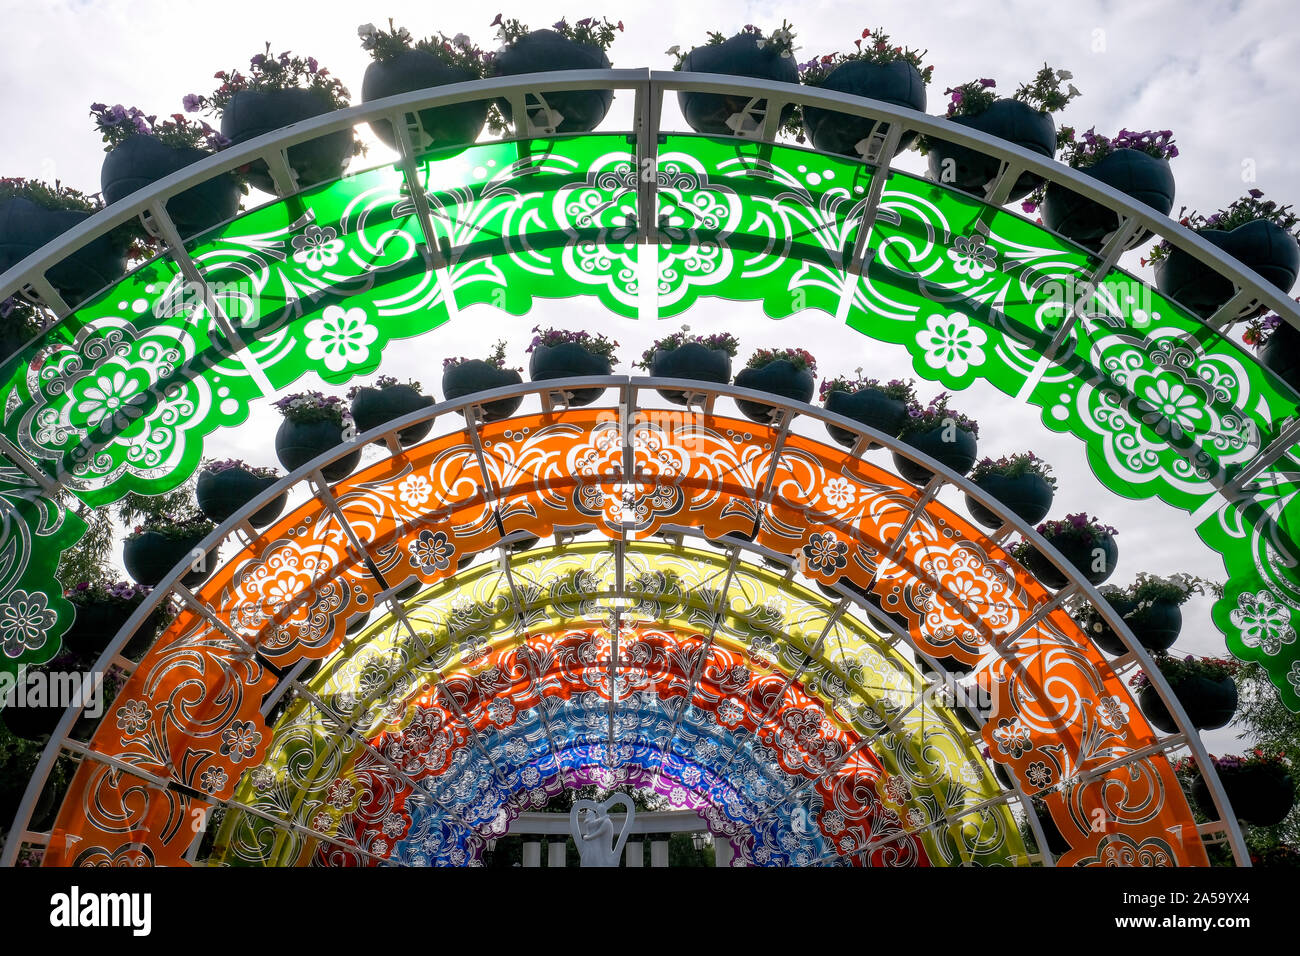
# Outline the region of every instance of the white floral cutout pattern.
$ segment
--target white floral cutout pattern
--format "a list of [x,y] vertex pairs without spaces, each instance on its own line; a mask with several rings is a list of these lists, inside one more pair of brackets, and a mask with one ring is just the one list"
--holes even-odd
[[944,369],[954,376],[963,377],[970,368],[983,365],[987,359],[983,347],[989,338],[983,329],[971,325],[969,318],[963,313],[955,312],[949,315],[933,314],[927,319],[926,328],[917,333],[916,342],[924,350],[926,364],[935,369]]

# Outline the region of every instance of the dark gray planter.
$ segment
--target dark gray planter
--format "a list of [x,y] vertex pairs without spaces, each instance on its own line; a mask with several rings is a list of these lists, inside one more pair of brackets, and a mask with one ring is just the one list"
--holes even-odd
[[[1260,275],[1263,280],[1288,293],[1295,283],[1300,266],[1300,248],[1289,234],[1271,222],[1255,220],[1227,232],[1209,229],[1199,231],[1200,236]],[[1181,250],[1175,248],[1155,264],[1156,285],[1159,290],[1202,318],[1208,318],[1233,297],[1235,290],[1232,282]],[[1246,310],[1241,319],[1263,312],[1262,305]]]
[[[1035,473],[1026,473],[1016,477],[994,474],[988,475],[975,482],[978,487],[995,498],[1028,524],[1036,525],[1049,513],[1054,497],[1053,487],[1044,479]],[[972,517],[978,523],[988,528],[995,529],[1001,527],[1003,520],[971,496],[966,494],[966,503]]]
[[[1074,537],[1058,536],[1045,536],[1077,570],[1094,586],[1101,584],[1113,573],[1117,560],[1117,547],[1112,536],[1104,534],[1095,545]],[[1041,583],[1050,588],[1058,590],[1068,584],[1068,578],[1035,548],[1031,548],[1026,562],[1027,568]],[[1093,570],[1095,548],[1100,548],[1103,566],[1101,570]]]
[[[1079,169],[1080,173],[1094,178],[1163,214],[1169,214],[1174,202],[1175,181],[1168,161],[1134,149],[1118,149],[1095,164]],[[1095,252],[1101,249],[1107,237],[1119,227],[1119,215],[1101,204],[1080,195],[1057,183],[1048,183],[1041,211],[1043,222],[1049,229]],[[1140,230],[1124,248],[1133,249],[1145,244],[1151,237],[1149,230]]]
[[[1282,768],[1257,765],[1237,767],[1219,767],[1217,772],[1231,806],[1231,811],[1237,818],[1255,826],[1264,827],[1276,825],[1286,818],[1295,804],[1296,789],[1293,777]],[[1209,818],[1218,819],[1218,813],[1205,781],[1198,776],[1192,788],[1193,799],[1199,809]]]
[[[948,122],[992,135],[1049,158],[1054,157],[1056,145],[1056,128],[1051,114],[1038,111],[1026,104],[1012,99],[998,99],[984,112],[974,116],[958,116]],[[1000,159],[963,146],[931,138],[928,156],[930,175],[934,181],[982,197],[986,196],[986,188],[996,180],[1001,166]],[[1019,176],[1008,197],[1009,201],[1021,199],[1042,183],[1042,178],[1027,172]]]
[[1300,330],[1283,321],[1283,324],[1271,332],[1260,353],[1260,361],[1300,394]]
[[[698,343],[688,343],[672,350],[656,350],[651,362],[649,372],[652,377],[688,379],[724,385],[731,381],[732,358],[724,349],[710,349]],[[658,388],[658,395],[675,404],[686,405],[687,391]]]
[[[887,64],[877,64],[859,60],[840,63],[817,87],[821,89],[847,93],[922,112],[927,108],[925,84],[919,71],[911,64],[903,60],[896,60]],[[803,110],[804,126],[813,145],[818,150],[861,159],[857,144],[872,137],[878,124],[875,120],[806,106]],[[899,149],[906,149],[914,141],[916,134],[908,130],[900,139]],[[888,123],[880,123],[882,133],[888,130]]]
[[[852,392],[833,390],[828,393],[824,405],[827,411],[849,418],[876,429],[888,435],[896,437],[907,417],[907,406],[905,402],[890,397],[880,389],[869,387]],[[854,447],[859,437],[856,433],[828,423],[825,427],[833,440],[845,447]],[[867,449],[879,448],[878,443],[868,442]]]
[[[1094,645],[1112,656],[1121,656],[1129,651],[1116,631],[1100,616],[1094,616],[1086,625],[1081,624],[1081,629],[1091,640]],[[1110,606],[1122,617],[1132,611],[1135,603],[1126,596],[1117,594],[1106,599]],[[1165,650],[1165,647],[1147,647],[1151,650]]]
[[[496,56],[493,71],[495,75],[508,76],[533,73],[578,70],[605,70],[611,67],[609,59],[599,47],[574,42],[551,30],[536,30],[520,38]],[[564,118],[555,131],[560,134],[590,132],[602,121],[609,109],[613,98],[613,90],[579,90],[543,94],[549,107]],[[513,109],[508,100],[501,98],[496,101],[507,122],[513,122]],[[530,96],[527,108],[536,125],[537,114],[542,106]]]
[[[123,561],[128,574],[139,584],[147,586],[157,585],[179,564],[189,565],[197,558],[196,549],[206,535],[199,535],[183,538],[172,538],[153,531],[147,531],[124,542]],[[179,579],[188,589],[200,584],[212,573],[215,557],[208,555],[201,570],[190,570]]]
[[[101,189],[106,203],[114,203],[212,154],[196,148],[176,148],[168,146],[153,136],[137,135],[130,137],[106,155],[101,170]],[[234,217],[238,211],[241,192],[239,181],[231,174],[221,174],[172,197],[165,208],[182,236],[195,235]]]
[[[240,91],[231,98],[222,115],[221,132],[236,145],[290,125],[333,111],[334,107],[328,96],[304,89],[267,91]],[[352,130],[344,129],[287,148],[288,163],[297,175],[300,189],[340,178],[354,147]],[[275,193],[274,183],[264,162],[258,161],[239,171],[250,184],[265,192]]]
[[[50,210],[23,198],[13,198],[0,204],[0,272],[4,272],[61,235],[89,218],[91,213],[69,210]],[[71,304],[76,304],[124,276],[126,267],[125,253],[126,243],[112,233],[91,241],[47,270],[46,277],[63,298]]]
[[[502,369],[486,361],[474,359],[445,369],[443,373],[442,386],[445,398],[449,401],[455,401],[482,391],[522,384],[522,376],[514,369]],[[484,403],[481,404],[485,421],[504,420],[514,414],[523,401],[523,395]]]
[[[531,381],[539,381],[584,376],[599,376],[612,374],[612,366],[608,358],[590,351],[577,344],[565,342],[553,346],[537,345],[530,354],[529,373]],[[570,391],[569,405],[582,406],[594,403],[603,393],[605,388],[587,388]]]
[[[283,467],[290,472],[344,442],[343,427],[330,421],[302,423],[285,419],[277,432],[275,440],[276,454]],[[356,450],[322,469],[322,474],[327,481],[338,481],[351,473],[360,461],[361,448],[352,442]]]
[[[1217,680],[1196,676],[1177,681],[1169,679],[1170,688],[1184,709],[1191,724],[1199,730],[1210,730],[1222,727],[1232,720],[1238,704],[1238,692],[1234,681],[1229,677]],[[1176,722],[1153,686],[1147,684],[1139,691],[1138,701],[1143,713],[1151,724],[1166,734],[1177,732]]]
[[[681,68],[683,72],[711,73],[754,78],[798,84],[798,69],[793,57],[783,57],[772,48],[759,49],[755,35],[742,32],[719,44],[696,47],[687,54]],[[685,120],[692,129],[701,134],[723,136],[736,135],[726,121],[735,114],[745,112],[752,98],[745,94],[718,94],[695,92],[678,92],[678,102]],[[781,113],[782,124],[794,115],[794,104],[788,104]],[[761,100],[753,107],[757,111],[766,110],[766,100]]]
[[[771,393],[793,402],[808,403],[812,397],[815,385],[815,376],[806,368],[798,368],[787,359],[777,359],[759,368],[745,368],[739,371],[735,378],[735,386]],[[735,400],[742,413],[753,421],[768,425],[771,421],[775,406],[752,400],[739,398]]]
[[[362,87],[362,101],[368,103],[394,95],[475,80],[471,72],[446,63],[427,51],[415,49],[405,52],[386,62],[372,62],[365,71]],[[423,141],[413,137],[415,147],[419,151],[449,147],[463,147],[476,141],[485,126],[489,107],[489,101],[472,101],[454,105],[424,109],[415,114]],[[370,120],[370,126],[380,140],[392,148],[397,148],[397,138],[390,121],[382,119]]]
[[[242,468],[232,468],[216,473],[201,471],[196,488],[196,498],[199,508],[206,517],[218,524],[224,521],[245,505],[256,498],[277,482],[279,478],[257,476]],[[282,494],[249,516],[250,523],[257,527],[265,527],[277,519],[282,512],[286,502],[286,496]]]
[[[905,443],[927,454],[960,475],[965,475],[974,466],[978,448],[976,437],[965,429],[953,428],[951,441],[945,441],[948,427],[942,425],[931,430],[910,433],[902,438]],[[898,474],[913,484],[924,485],[933,478],[933,472],[894,451],[893,458]]]
[[[398,384],[382,389],[363,387],[359,389],[351,404],[351,414],[359,432],[366,432],[384,425],[398,418],[433,405],[432,397],[422,395],[411,386]],[[398,441],[404,445],[409,445],[421,440],[431,431],[433,422],[429,421],[411,426],[398,432]]]

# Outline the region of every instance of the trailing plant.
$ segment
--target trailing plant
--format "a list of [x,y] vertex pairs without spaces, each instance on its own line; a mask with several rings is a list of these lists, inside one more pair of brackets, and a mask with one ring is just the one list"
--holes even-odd
[[388,62],[412,50],[418,50],[432,55],[445,64],[472,74],[476,79],[484,76],[494,56],[475,45],[468,35],[462,33],[449,37],[440,32],[416,41],[407,28],[396,28],[390,18],[388,31],[377,30],[373,23],[362,24],[357,29],[361,44],[377,63]]
[[200,474],[205,473],[216,475],[229,470],[240,469],[256,477],[263,478],[275,478],[280,477],[280,471],[274,467],[250,465],[239,459],[230,458],[219,460],[204,460],[200,469]]
[[633,364],[634,367],[650,370],[656,351],[671,351],[687,344],[697,344],[711,350],[723,350],[733,359],[738,352],[739,340],[729,332],[714,333],[707,336],[689,335],[689,326],[683,325],[680,330],[657,340],[643,352],[641,359]]
[[[1267,344],[1271,336],[1284,324],[1284,320],[1277,314],[1270,312],[1258,318],[1251,320],[1246,326],[1242,336],[1242,342],[1259,353]],[[1300,296],[1295,300],[1300,302]]]
[[101,580],[87,581],[83,580],[64,590],[64,597],[74,604],[84,605],[93,604],[112,604],[132,607],[150,593],[152,588],[123,580],[110,583]]
[[598,333],[594,335],[585,331],[574,332],[568,330],[549,328],[544,329],[539,326],[532,330],[535,334],[526,351],[530,353],[539,346],[553,347],[562,344],[575,344],[590,352],[608,359],[611,364],[617,364],[617,359],[614,353],[619,344]]
[[[761,28],[753,24],[747,24],[739,30],[739,35],[754,35],[757,39],[758,49],[775,49],[782,58],[792,58],[794,49],[795,32],[792,25],[783,20],[781,27],[777,28],[770,34],[764,34]],[[665,52],[669,55],[675,57],[674,70],[681,70],[689,50],[683,51],[679,45],[674,45]],[[708,31],[705,46],[721,45],[730,38],[724,34],[716,31]]]
[[914,401],[909,407],[900,435],[901,438],[914,433],[926,432],[943,426],[950,422],[958,428],[968,432],[974,437],[978,437],[979,426],[976,420],[948,406],[949,392],[943,392],[931,399],[927,405],[923,406]]
[[894,45],[881,26],[873,30],[869,28],[863,30],[860,37],[854,41],[854,50],[847,53],[838,52],[813,58],[799,65],[800,81],[806,85],[819,87],[834,69],[844,63],[859,61],[879,65],[883,65],[901,60],[907,62],[918,71],[925,85],[931,82],[933,66],[923,65],[923,59],[929,51]]
[[1135,610],[1147,607],[1156,602],[1171,602],[1181,606],[1194,594],[1205,594],[1210,583],[1198,577],[1180,573],[1166,577],[1142,572],[1137,575],[1134,583],[1129,586],[1126,594],[1139,606]]
[[[1131,131],[1123,129],[1113,138],[1097,134],[1094,127],[1077,136],[1073,127],[1063,126],[1057,132],[1057,148],[1060,160],[1075,169],[1085,169],[1098,163],[1117,150],[1130,149],[1164,160],[1172,159],[1179,154],[1170,130],[1152,131]],[[1047,187],[1043,184],[1036,188],[1021,205],[1025,212],[1033,214],[1042,204]]]
[[798,348],[776,349],[760,348],[753,353],[746,364],[746,368],[755,369],[762,368],[778,360],[784,360],[790,362],[796,370],[806,370],[815,375],[817,369],[815,357],[806,350]]
[[421,383],[414,380],[409,380],[400,383],[394,376],[381,375],[367,386],[359,385],[353,385],[344,395],[349,400],[354,400],[363,388],[369,388],[381,391],[399,386],[405,386],[413,389],[418,393],[422,391]]
[[[1154,653],[1152,657],[1154,664],[1167,681],[1172,684],[1181,683],[1189,679],[1198,677],[1213,681],[1219,681],[1234,678],[1241,664],[1234,659],[1203,657],[1188,655],[1182,659],[1163,653]],[[1145,671],[1138,671],[1130,681],[1130,685],[1136,689],[1140,689],[1151,684]]]
[[[1267,221],[1278,227],[1300,243],[1300,216],[1293,212],[1292,204],[1278,205],[1274,200],[1264,200],[1262,191],[1253,187],[1246,195],[1236,200],[1227,207],[1206,217],[1195,211],[1188,213],[1185,206],[1180,209],[1179,223],[1193,231],[1214,230],[1229,231],[1253,221]],[[1148,253],[1147,258],[1141,260],[1142,265],[1166,259],[1173,247],[1167,240],[1161,240]]]
[[[1094,605],[1088,603],[1079,608],[1074,614],[1075,620],[1085,632],[1091,632],[1097,627],[1105,624],[1105,620]],[[1098,588],[1098,593],[1114,607],[1118,601],[1125,604],[1128,594],[1127,589],[1114,585],[1107,584]],[[1124,613],[1123,617],[1127,619],[1130,615]]]
[[[506,359],[506,340],[499,340],[494,344],[492,352],[482,361],[503,371],[507,370]],[[471,361],[468,357],[448,357],[443,360],[444,371]],[[523,368],[515,368],[514,370],[523,373]]]
[[[565,17],[553,24],[550,29],[567,39],[580,44],[595,46],[606,52],[614,42],[617,33],[625,30],[622,21],[613,22],[606,18],[585,17],[570,24]],[[513,45],[517,40],[531,32],[530,28],[516,19],[506,19],[499,12],[490,25],[498,28],[497,35],[503,46]]]
[[0,203],[17,198],[23,198],[41,207],[52,210],[68,210],[95,213],[104,207],[97,195],[90,196],[78,190],[65,186],[57,179],[52,186],[42,181],[26,179],[21,177],[0,177]]
[[327,421],[342,427],[351,419],[343,399],[337,396],[327,396],[317,391],[307,391],[288,395],[272,404],[287,419],[296,423],[305,424]]
[[173,540],[186,540],[204,537],[215,528],[215,524],[194,509],[172,516],[161,516],[150,518],[140,525],[136,525],[127,536],[128,541],[146,533],[151,532]]
[[995,91],[996,81],[989,78],[982,78],[943,90],[949,98],[945,115],[950,119],[962,116],[974,116],[985,112],[999,97]]
[[265,51],[250,58],[247,74],[237,70],[219,71],[213,76],[222,83],[211,95],[188,94],[182,99],[185,112],[206,112],[215,116],[222,113],[237,92],[265,92],[299,89],[311,90],[325,97],[336,110],[350,105],[350,95],[346,87],[313,57],[295,57],[287,51],[275,56],[271,55],[271,45],[267,41]]
[[135,107],[126,108],[119,104],[108,106],[102,103],[91,104],[90,113],[105,144],[105,151],[110,151],[137,135],[153,136],[170,148],[205,149],[216,151],[230,145],[230,140],[204,121],[190,121],[181,113],[175,113],[160,123],[156,115],[146,114]]
[[894,379],[884,383],[874,378],[865,378],[861,376],[862,368],[857,368],[855,377],[851,378],[845,374],[827,380],[823,380],[819,388],[819,399],[825,402],[830,392],[839,391],[851,393],[870,388],[876,389],[891,399],[904,402],[910,406],[917,402],[913,380]]
[[975,465],[969,474],[971,480],[977,482],[984,478],[996,475],[1011,478],[1019,478],[1031,473],[1038,476],[1054,489],[1058,486],[1051,465],[1030,451],[993,459],[989,457],[982,458]]
[[1067,89],[1061,90],[1061,84],[1071,79],[1074,74],[1065,70],[1055,70],[1045,63],[1042,69],[1037,72],[1032,82],[1021,85],[1013,96],[1015,100],[1025,103],[1041,112],[1051,113],[1061,111],[1074,99],[1082,94],[1072,83],[1067,83]]

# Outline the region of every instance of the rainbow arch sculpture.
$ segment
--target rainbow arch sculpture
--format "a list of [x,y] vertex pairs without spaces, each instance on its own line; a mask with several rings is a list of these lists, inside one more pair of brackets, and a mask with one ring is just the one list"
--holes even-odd
[[[1059,594],[1043,587],[1000,549],[1012,529],[1065,562],[979,489],[896,441],[820,409],[790,404],[770,428],[731,418],[716,405],[753,393],[692,383],[704,405],[674,421],[644,403],[659,381],[618,377],[521,387],[537,408],[492,425],[474,419],[475,399],[443,404],[364,438],[388,441],[389,457],[331,486],[316,460],[266,494],[310,481],[314,499],[260,533],[237,514],[204,543],[221,568],[198,592],[164,581],[187,607],[142,660],[90,742],[68,741],[69,711],[36,772],[17,832],[61,747],[83,761],[45,844],[47,863],[185,863],[195,847],[191,814],[226,805],[218,858],[228,862],[465,863],[526,797],[568,779],[629,779],[678,788],[718,832],[739,835],[749,862],[1020,863],[1055,857],[1027,851],[1006,805],[1043,791],[1068,864],[1205,864],[1205,848],[1165,754],[1183,745],[1206,762],[1195,730],[1163,738],[1145,724],[1116,668],[1144,665],[1180,720],[1181,709],[1119,618],[1131,655],[1110,664],[1060,607],[1070,595],[1097,596],[1076,574]],[[1043,425],[1082,440],[1094,473],[1111,491],[1193,515],[1201,540],[1223,556],[1229,584],[1213,613],[1234,655],[1263,662],[1288,705],[1300,708],[1295,621],[1300,602],[1291,514],[1300,467],[1296,394],[1223,333],[1242,303],[1259,302],[1300,325],[1295,305],[1204,242],[1092,180],[1005,143],[905,110],[833,93],[711,76],[618,70],[492,80],[395,97],[306,122],[214,156],[111,207],[0,277],[0,298],[26,288],[62,319],[4,364],[3,474],[9,564],[0,600],[42,601],[51,625],[0,663],[10,671],[51,660],[73,613],[52,576],[57,557],[84,529],[59,492],[90,506],[174,487],[196,470],[206,435],[245,423],[253,406],[313,370],[338,383],[375,370],[392,342],[431,334],[471,303],[523,314],[541,298],[588,295],[626,319],[677,315],[705,296],[757,301],[776,319],[818,309],[878,342],[907,350],[917,374],[957,391],[979,379],[1042,410]],[[1006,184],[1027,169],[1115,209],[1122,227],[1095,255],[1002,208],[998,186],[985,202],[890,168],[891,143],[871,166],[767,141],[701,137],[659,129],[659,99],[672,89],[755,92],[890,121],[1001,157]],[[631,132],[497,142],[415,156],[299,192],[284,175],[287,146],[365,121],[492,94],[597,86],[635,96],[637,125]],[[1239,293],[1218,315],[1202,320],[1116,267],[1125,240],[1149,228],[1232,279]],[[93,237],[145,212],[169,249],[72,311],[43,273]],[[166,197],[258,157],[280,174],[283,197],[185,241],[166,218]],[[972,732],[922,692],[898,647],[971,666],[997,717]],[[960,486],[1008,521],[989,536],[933,499],[942,484]],[[803,610],[772,628],[729,596],[737,576]],[[868,440],[926,464],[938,477],[920,490],[860,457]],[[673,611],[628,584],[635,563],[694,582]],[[857,449],[832,448],[789,430],[794,415],[823,418],[864,436]],[[805,575],[840,591],[829,603],[752,559],[804,554]],[[465,594],[493,611],[473,640],[457,638],[449,602]],[[790,849],[789,794],[817,799],[820,828]],[[566,384],[613,388],[617,401],[581,410],[556,404]],[[401,660],[374,695],[361,694],[365,656],[383,649]],[[655,542],[689,527],[729,542],[727,550]],[[440,430],[429,442],[402,450],[395,431],[425,418]],[[1241,862],[1245,848],[1215,779],[1223,833]],[[558,535],[554,549],[511,558],[510,540]],[[350,616],[387,608],[360,637],[345,634]],[[290,688],[299,694],[273,726],[263,713]],[[152,609],[143,606],[103,658],[107,663]],[[352,348],[324,348],[347,329],[372,329]],[[499,561],[457,573],[457,558],[490,553]],[[903,717],[892,693],[906,681],[917,699]],[[587,527],[603,542],[563,543],[571,529]],[[520,592],[523,566],[554,564]],[[469,800],[451,799],[455,778],[476,782]],[[758,782],[748,790],[726,775],[740,765]],[[594,731],[593,713],[626,715]],[[709,572],[729,582],[716,600]],[[419,756],[414,771],[391,754]]]

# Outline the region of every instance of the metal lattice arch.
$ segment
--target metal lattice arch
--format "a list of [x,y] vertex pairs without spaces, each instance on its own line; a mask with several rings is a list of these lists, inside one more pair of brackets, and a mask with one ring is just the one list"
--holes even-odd
[[[785,404],[768,427],[732,416],[735,398],[772,398],[731,387],[618,376],[523,385],[433,406],[363,436],[389,454],[335,484],[321,474],[344,446],[295,471],[216,529],[203,546],[219,570],[192,593],[173,570],[100,657],[131,675],[88,744],[68,737],[80,708],[69,707],[38,765],[0,861],[12,865],[23,842],[45,847],[45,864],[190,864],[203,838],[190,821],[226,809],[208,862],[240,864],[470,864],[515,815],[561,788],[587,782],[654,788],[700,816],[749,863],[893,865],[1205,865],[1205,840],[1224,840],[1247,866],[1243,838],[1197,732],[1127,625],[1043,538],[968,481],[894,438],[812,406]],[[775,318],[813,309],[911,355],[917,373],[954,390],[979,380],[1041,409],[1044,426],[1082,440],[1095,476],[1112,491],[1192,515],[1201,539],[1223,557],[1229,585],[1213,614],[1235,656],[1263,662],[1288,705],[1300,709],[1297,645],[1264,648],[1242,628],[1240,599],[1266,593],[1296,624],[1300,600],[1290,508],[1300,477],[1295,394],[1223,333],[1242,306],[1259,302],[1300,327],[1296,305],[1203,240],[1090,178],[1007,143],[906,109],[813,89],[706,75],[619,70],[498,78],[393,97],[297,124],[213,156],[110,207],[0,276],[0,296],[35,295],[61,320],[6,363],[0,499],[6,507],[4,595],[41,595],[58,617],[43,643],[3,662],[11,672],[52,659],[72,615],[52,571],[85,528],[64,495],[90,506],[177,487],[196,470],[207,435],[245,423],[252,407],[312,371],[338,383],[375,370],[390,343],[431,333],[472,303],[524,314],[540,296],[594,295],[614,316],[652,318],[683,313],[703,296],[757,301]],[[605,87],[634,97],[635,129],[546,139],[529,130],[457,151],[416,155],[403,136],[400,162],[297,191],[284,150],[330,132],[460,101]],[[1127,241],[1147,228],[1233,281],[1238,293],[1203,321],[1116,266]],[[73,311],[44,274],[87,242],[143,214],[168,248]],[[1000,207],[1024,170],[1114,209],[1121,226],[1095,255]],[[281,196],[199,236],[183,240],[164,211],[168,197],[256,159],[267,163]],[[890,132],[863,164],[775,143],[775,119],[789,100],[888,121]],[[985,202],[889,167],[904,130],[943,137],[1003,160]],[[770,122],[751,138],[717,139],[660,128],[662,96],[680,89],[766,97]],[[308,324],[342,303],[378,331],[365,365],[330,371],[307,358]],[[1204,771],[1221,820],[1197,827],[1168,758],[1189,750]],[[80,762],[50,834],[28,830],[32,809],[60,753]],[[938,321],[981,331],[979,357],[956,365],[927,354],[919,334]],[[84,390],[120,372],[141,384],[134,414],[89,418]],[[1074,598],[1094,601],[1130,652],[1109,662],[1065,612]],[[1163,737],[1145,723],[1123,676],[1143,667],[1181,729]],[[1059,592],[1045,587],[1002,550],[1012,531],[1039,547],[1069,579]],[[168,593],[184,607],[137,665],[119,651]],[[919,489],[861,456],[871,442],[930,468],[936,477]],[[1006,521],[990,535],[936,500],[954,485]],[[1176,382],[1197,404],[1176,429],[1153,414],[1150,389]],[[328,270],[294,260],[292,239],[324,229],[342,250]],[[985,275],[956,269],[955,243],[978,234],[1003,266]],[[791,430],[795,417],[827,421],[863,437],[847,452]],[[266,500],[303,486],[308,499],[262,532],[246,521]],[[690,415],[666,415],[647,396],[674,385],[697,395]],[[527,404],[511,420],[483,423],[481,403],[519,393]],[[1028,799],[1038,793],[1069,849],[1054,855]],[[919,678],[917,664],[969,674],[941,693]],[[605,387],[598,405],[567,408],[566,389]],[[426,420],[433,437],[403,449],[396,432]],[[797,808],[817,826],[794,827]]]

